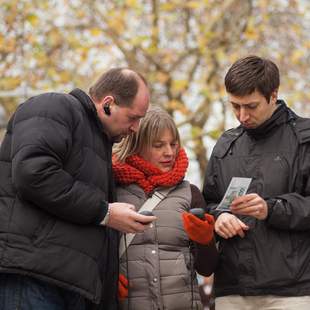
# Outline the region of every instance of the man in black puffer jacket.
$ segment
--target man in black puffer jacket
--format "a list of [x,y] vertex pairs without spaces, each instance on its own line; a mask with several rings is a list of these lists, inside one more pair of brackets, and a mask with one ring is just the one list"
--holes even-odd
[[19,106],[9,122],[0,153],[0,310],[18,309],[25,310],[35,309],[56,310],[83,310],[97,307],[101,309],[117,309],[118,251],[118,230],[124,232],[141,232],[148,226],[142,224],[154,219],[136,213],[132,205],[114,202],[114,189],[111,168],[111,149],[114,142],[136,130],[149,105],[149,92],[145,80],[140,74],[128,69],[117,68],[106,71],[91,88],[89,96],[80,89],[75,89],[69,94],[48,93],[31,98]]
[[[210,212],[216,217],[215,230],[219,237],[219,262],[215,274],[216,310],[269,310],[273,309],[294,310],[308,310],[310,301],[310,123],[310,119],[297,116],[283,101],[277,99],[279,84],[279,70],[272,61],[255,56],[249,56],[234,63],[225,77],[226,90],[235,115],[240,123],[240,127],[226,131],[215,146],[207,169],[204,188],[204,195]],[[232,177],[244,177],[252,179],[248,194],[235,198],[226,211],[219,210],[218,206]]]

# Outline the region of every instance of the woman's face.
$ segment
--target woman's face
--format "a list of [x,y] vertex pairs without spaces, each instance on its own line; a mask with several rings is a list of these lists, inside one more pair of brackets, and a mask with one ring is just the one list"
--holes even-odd
[[162,134],[159,138],[155,140],[149,149],[139,155],[164,172],[170,171],[173,168],[179,147],[178,142],[174,138],[170,130],[169,129],[165,129]]

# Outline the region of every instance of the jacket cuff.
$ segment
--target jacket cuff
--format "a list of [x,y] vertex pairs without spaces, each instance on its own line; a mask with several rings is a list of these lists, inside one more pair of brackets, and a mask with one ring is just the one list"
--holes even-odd
[[273,211],[273,208],[276,203],[277,203],[278,199],[269,199],[265,202],[267,203],[268,213],[266,220],[268,221],[272,215]]
[[214,209],[211,214],[213,215],[216,220],[220,215],[224,213],[228,213],[232,214],[232,213],[229,209],[225,210]]
[[108,205],[109,205],[107,201],[103,200],[100,203],[100,212],[98,216],[97,217],[95,224],[98,225],[102,222],[107,214],[108,210]]

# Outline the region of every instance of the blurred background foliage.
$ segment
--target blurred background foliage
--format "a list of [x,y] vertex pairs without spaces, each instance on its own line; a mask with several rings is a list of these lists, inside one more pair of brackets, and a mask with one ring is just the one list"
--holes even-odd
[[32,0],[0,0],[0,109],[2,130],[18,104],[28,97],[46,91],[70,91],[74,86],[87,90],[91,82],[109,67],[127,66],[144,73],[152,89],[152,103],[161,105],[175,117],[182,134],[182,139],[193,160],[197,163],[198,179],[202,177],[214,142],[224,130],[235,125],[227,104],[223,78],[232,62],[245,55],[254,54],[270,58],[278,64],[282,76],[280,95],[302,115],[310,116],[310,51],[310,2],[306,0],[187,0]]

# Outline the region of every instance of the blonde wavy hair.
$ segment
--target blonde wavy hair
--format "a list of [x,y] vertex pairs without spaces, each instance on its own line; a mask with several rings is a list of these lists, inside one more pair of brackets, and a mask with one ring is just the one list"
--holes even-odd
[[178,144],[180,149],[181,144],[179,132],[173,119],[168,113],[158,106],[151,106],[147,112],[145,116],[140,122],[138,131],[126,137],[119,143],[115,145],[113,149],[113,153],[117,160],[121,162],[125,162],[126,158],[134,154],[138,154],[139,155],[143,152],[151,148],[155,141],[159,140],[165,130],[167,129],[171,132],[173,137]]

